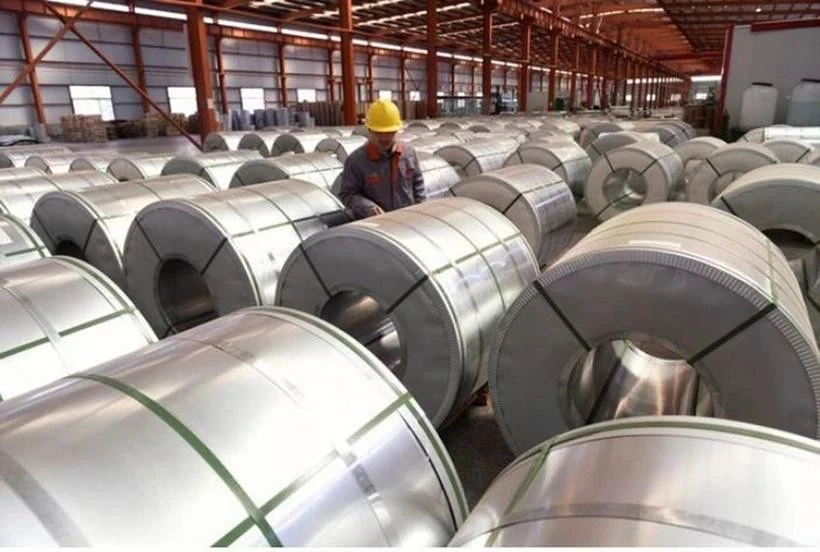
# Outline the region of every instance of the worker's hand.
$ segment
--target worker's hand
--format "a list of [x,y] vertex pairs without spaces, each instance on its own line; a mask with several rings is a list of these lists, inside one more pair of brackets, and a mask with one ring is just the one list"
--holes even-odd
[[377,205],[372,205],[367,207],[366,212],[367,216],[375,216],[379,215],[384,214],[384,212],[382,208],[381,208]]

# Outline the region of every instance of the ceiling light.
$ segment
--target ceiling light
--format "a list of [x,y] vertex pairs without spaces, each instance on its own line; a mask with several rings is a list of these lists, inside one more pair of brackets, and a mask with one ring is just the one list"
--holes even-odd
[[756,13],[760,13],[762,10],[763,9],[759,7],[758,6],[755,10]]

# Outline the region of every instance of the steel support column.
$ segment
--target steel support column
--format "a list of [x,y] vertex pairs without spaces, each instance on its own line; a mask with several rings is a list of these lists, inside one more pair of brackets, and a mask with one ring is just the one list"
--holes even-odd
[[372,103],[375,99],[374,87],[373,62],[374,54],[368,52],[367,59],[367,80],[366,78],[367,90],[368,102]]
[[549,59],[550,71],[548,85],[548,110],[555,110],[556,90],[556,80],[558,67],[559,51],[559,40],[560,33],[555,32],[551,34],[550,45],[550,61]]
[[226,75],[224,70],[222,46],[222,37],[215,37],[215,52],[220,100],[221,113],[225,115],[229,113],[227,97],[226,80]]
[[597,48],[592,48],[590,54],[590,60],[587,73],[586,88],[586,100],[588,109],[592,109],[594,105],[594,90],[595,80],[597,73],[597,64],[598,52]]
[[332,47],[327,50],[328,74],[328,96],[331,102],[336,102],[336,88],[335,69],[333,61],[334,51]]
[[212,75],[209,61],[208,42],[208,36],[202,12],[198,6],[186,7],[186,27],[192,74],[196,92],[197,110],[200,134],[202,138],[217,130],[213,96]]
[[[29,84],[36,118],[38,125],[45,125],[46,121],[43,102],[37,74],[35,69],[28,74]],[[22,45],[25,65],[27,66],[31,64],[33,60],[31,45],[27,22],[26,15],[18,12],[17,16],[18,30]]]
[[470,94],[474,97],[476,94],[475,84],[476,78],[476,72],[477,66],[471,63],[470,68]]
[[427,40],[427,56],[426,60],[427,78],[427,96],[426,100],[427,106],[427,117],[434,118],[438,116],[438,102],[437,98],[438,88],[438,69],[437,46],[437,37],[436,37],[438,17],[437,16],[437,2],[434,0],[427,0],[426,36]]
[[[399,58],[400,85],[400,99],[403,105],[404,102],[407,101],[406,88],[406,58],[403,54]],[[407,114],[405,112],[404,117],[407,118]]]
[[[135,66],[137,74],[137,82],[142,89],[147,91],[147,82],[146,71],[144,61],[142,54],[140,27],[136,23],[130,26],[132,46]],[[140,98],[143,114],[147,114],[150,110],[150,105],[144,98]],[[129,13],[135,16],[135,2],[132,0],[129,3]]]
[[570,104],[567,109],[574,109],[577,105],[578,73],[580,69],[580,57],[581,47],[580,42],[576,41],[575,48],[574,64],[570,80]]
[[646,77],[646,72],[644,64],[640,64],[637,70],[636,77],[638,81],[638,88],[636,97],[637,99],[636,109],[642,112],[645,110],[645,100],[646,94],[645,92],[646,88],[644,80]]
[[484,112],[488,114],[492,112],[493,108],[491,100],[492,92],[492,62],[491,53],[493,32],[492,23],[492,8],[489,2],[485,1],[483,7],[482,52],[482,92]]
[[631,98],[630,105],[632,110],[636,110],[639,109],[640,105],[638,102],[639,94],[639,88],[638,81],[640,77],[640,67],[638,63],[633,60],[630,65],[631,65],[631,77],[632,81],[631,92]]
[[287,78],[286,74],[284,50],[285,45],[280,43],[277,47],[277,63],[279,78],[280,95],[282,107],[287,107],[289,100],[287,90]]
[[348,125],[353,125],[357,123],[357,105],[355,75],[354,49],[352,41],[353,22],[352,17],[352,0],[339,0],[338,4],[339,12],[339,25],[341,29],[342,95],[343,109],[343,124]]
[[518,81],[519,89],[519,111],[526,112],[528,108],[528,97],[530,89],[530,66],[531,50],[532,28],[532,19],[525,19],[520,23],[521,35],[521,47],[520,56],[521,60],[520,73]]
[[609,52],[605,51],[601,51],[600,72],[601,76],[600,85],[601,89],[600,93],[601,109],[604,110],[609,106],[609,91],[608,89],[609,81],[607,74],[610,68],[609,59]]
[[453,58],[450,65],[450,95],[455,97],[456,93],[456,62]]

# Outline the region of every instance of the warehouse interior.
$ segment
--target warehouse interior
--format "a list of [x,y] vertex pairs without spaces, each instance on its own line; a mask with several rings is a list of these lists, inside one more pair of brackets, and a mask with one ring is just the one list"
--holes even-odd
[[820,545],[820,531],[811,504],[820,487],[820,2],[798,0],[0,0],[0,546],[311,546],[332,547],[771,546]]

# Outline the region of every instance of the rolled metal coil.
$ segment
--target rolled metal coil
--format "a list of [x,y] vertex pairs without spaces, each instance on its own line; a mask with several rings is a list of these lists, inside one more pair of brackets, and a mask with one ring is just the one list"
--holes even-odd
[[467,198],[443,198],[334,228],[314,235],[295,250],[282,269],[277,292],[277,304],[321,316],[365,344],[398,376],[438,427],[486,382],[486,353],[498,321],[519,292],[537,275],[537,262],[525,238],[511,222],[492,208]]
[[328,133],[322,132],[296,132],[289,134],[284,134],[280,136],[274,141],[271,153],[272,158],[287,153],[307,153],[314,152],[321,141],[329,137]]
[[770,140],[779,139],[794,139],[804,141],[812,144],[816,146],[820,146],[820,127],[795,127],[787,125],[775,125],[767,127],[763,127],[749,131],[741,137],[738,141],[742,141],[758,143],[763,143]]
[[811,165],[820,166],[820,147],[807,156],[804,160],[804,163]]
[[482,121],[470,125],[468,128],[471,132],[478,133],[492,133],[499,132],[503,133],[512,131],[515,134],[522,134],[521,129],[513,127],[509,129],[510,125],[495,121]]
[[609,122],[596,122],[585,126],[580,133],[579,144],[585,148],[597,139],[602,134],[620,132],[627,129],[623,128],[620,124]]
[[581,130],[581,126],[574,121],[556,117],[548,117],[543,121],[542,130],[556,129],[568,135],[572,136],[576,140],[580,138]]
[[688,181],[686,188],[686,199],[690,202],[704,204],[708,204],[738,177],[752,170],[779,162],[778,158],[766,147],[755,143],[733,143],[716,150],[703,161]]
[[52,382],[68,374],[82,371],[155,342],[156,337],[126,295],[101,273],[86,263],[67,257],[48,257],[4,268],[0,273],[0,311],[3,321],[3,330],[0,334],[0,398],[8,399]]
[[[818,437],[818,394],[820,390],[820,362],[807,311],[797,282],[784,256],[771,241],[748,223],[712,207],[683,203],[666,203],[637,208],[599,225],[551,266],[515,302],[500,325],[491,351],[489,380],[495,415],[509,446],[519,453],[568,429],[611,418],[655,414],[705,414],[763,425],[814,438]],[[625,339],[647,352],[640,364],[625,364],[604,350]]]
[[814,151],[815,147],[810,143],[794,139],[775,139],[764,142],[764,146],[768,148],[778,159],[782,163],[800,163]]
[[[364,125],[359,125],[355,127],[356,128],[352,131],[352,135],[357,135],[365,137],[369,137],[369,129]],[[407,128],[416,128],[414,127],[408,126]]]
[[33,177],[41,177],[46,174],[41,170],[33,167],[11,167],[9,168],[0,169],[0,182],[21,180]]
[[77,190],[90,187],[103,186],[116,183],[114,177],[109,174],[97,171],[85,171],[29,178],[22,180],[0,182],[0,212],[11,214],[23,220],[28,223],[32,216],[32,211],[37,200],[44,194],[52,191],[67,190]]
[[[0,543],[18,546],[309,546],[445,546],[467,515],[463,490],[443,444],[413,398],[387,370],[359,344],[323,321],[286,309],[256,308],[239,312],[54,384],[31,396],[7,403],[0,416],[0,479],[9,491],[0,495],[4,519],[16,521],[4,529]],[[122,496],[129,496],[129,508],[140,515],[122,514]]]
[[412,141],[412,147],[417,153],[420,152],[434,154],[443,147],[453,145],[457,145],[462,143],[459,138],[453,135],[438,135],[438,136],[426,138],[422,138]]
[[561,140],[577,144],[571,135],[565,133],[559,130],[546,130],[543,128],[539,130],[531,133],[528,136],[530,141],[552,141]]
[[555,143],[539,141],[531,141],[521,145],[505,162],[504,166],[511,166],[523,163],[527,163],[539,165],[553,171],[567,183],[574,194],[580,197],[583,193],[583,188],[592,164],[587,153],[573,141],[566,142],[562,141]]
[[572,192],[563,179],[556,173],[542,166],[533,164],[519,164],[492,171],[463,180],[452,187],[451,191],[454,196],[475,199],[497,210],[515,224],[532,248],[541,267],[547,265],[568,248],[573,237],[577,211]]
[[42,153],[38,152],[28,157],[25,162],[25,167],[33,167],[39,169],[47,174],[60,174],[69,173],[72,162],[84,154],[77,152],[66,153],[58,152],[50,153],[52,152]]
[[607,220],[625,211],[641,205],[666,201],[683,174],[683,165],[677,153],[666,145],[647,140],[619,148],[604,154],[592,166],[584,188],[584,197],[594,216],[600,220]]
[[317,130],[319,130],[326,133],[330,136],[341,137],[349,137],[355,135],[355,131],[361,127],[366,128],[362,125],[350,125],[348,126],[341,126],[321,127]]
[[237,145],[236,149],[243,150],[255,150],[263,157],[269,157],[273,155],[275,141],[281,136],[288,133],[286,131],[257,131],[244,133]]
[[[616,546],[620,547],[711,546],[817,546],[820,541],[815,518],[810,510],[797,507],[785,514],[782,506],[810,503],[820,485],[820,446],[813,440],[750,424],[690,417],[646,417],[598,424],[560,435],[543,443],[521,456],[499,475],[454,538],[450,546],[503,547]],[[717,494],[704,489],[721,489]]]
[[416,151],[415,153],[423,178],[427,200],[448,196],[450,188],[461,179],[453,167],[445,160],[431,153],[427,153],[423,151]]
[[127,234],[122,258],[128,291],[158,336],[164,336],[184,330],[245,307],[273,304],[281,267],[290,253],[308,237],[329,227],[347,221],[342,204],[330,192],[311,183],[297,180],[284,180],[190,197],[153,202],[138,213]]
[[444,159],[453,166],[461,177],[467,177],[502,168],[508,157],[519,148],[519,143],[510,139],[500,139],[496,140],[479,140],[457,145],[444,146],[434,153]]
[[662,124],[667,125],[671,125],[675,126],[681,130],[685,135],[688,141],[697,137],[697,132],[695,128],[687,122],[677,119],[669,119],[662,121]]
[[320,152],[314,153],[289,155],[247,162],[238,169],[231,182],[232,188],[286,179],[296,179],[309,182],[324,189],[330,189],[343,170],[344,164],[335,156]]
[[447,119],[441,123],[437,130],[445,129],[449,129],[459,131],[467,131],[474,132],[469,128],[476,122],[468,119]]
[[65,154],[70,153],[70,149],[64,146],[46,145],[27,145],[25,146],[17,146],[0,148],[0,168],[21,168],[25,166],[27,159],[33,155],[43,153],[52,153],[56,154],[61,153]]
[[[104,152],[102,151],[91,154],[83,154],[72,161],[69,168],[69,172],[82,171],[88,171],[95,170],[103,172],[107,171],[112,161],[120,157],[122,155],[116,151]],[[144,154],[128,154],[132,157],[139,157]]]
[[21,220],[11,215],[0,214],[0,269],[37,259],[48,257],[49,251],[37,235]]
[[675,193],[684,192],[688,181],[703,161],[716,150],[726,145],[726,142],[718,138],[710,137],[695,137],[674,148],[680,157],[684,167],[684,173],[682,178],[676,187]]
[[443,121],[440,119],[424,119],[422,120],[418,120],[408,121],[407,126],[408,129],[415,128],[421,128],[425,129],[429,131],[435,131],[441,126]]
[[108,167],[107,171],[116,178],[119,182],[138,180],[143,180],[158,177],[162,174],[162,170],[167,163],[175,157],[175,154],[161,155],[149,155],[137,157],[127,157],[121,156],[112,160]]
[[334,155],[343,163],[352,152],[367,144],[368,140],[360,136],[349,136],[347,137],[329,138],[322,140],[317,146],[315,151]]
[[676,125],[666,122],[662,122],[653,126],[646,130],[647,133],[652,133],[657,135],[662,143],[674,149],[675,148],[689,140],[689,137],[683,129]]
[[620,131],[611,133],[604,133],[587,146],[585,150],[591,162],[594,163],[601,155],[618,148],[646,140],[661,141],[657,133],[646,132],[648,133],[629,131]]
[[262,159],[260,154],[256,151],[246,150],[236,151],[216,151],[194,156],[178,156],[169,161],[162,169],[162,176],[181,174],[192,174],[200,177],[211,183],[215,188],[224,190],[230,187],[233,181],[235,173],[249,161]]
[[50,192],[43,195],[34,206],[31,226],[44,241],[50,251],[55,254],[72,256],[87,262],[101,271],[121,288],[127,290],[122,256],[129,227],[140,210],[151,203],[165,199],[194,196],[215,191],[214,187],[208,182],[194,175],[178,174],[141,181],[134,181],[72,191],[67,190]]
[[240,140],[249,132],[245,131],[227,131],[225,132],[213,132],[207,135],[203,143],[202,151],[206,153],[220,151],[235,151],[239,149]]

